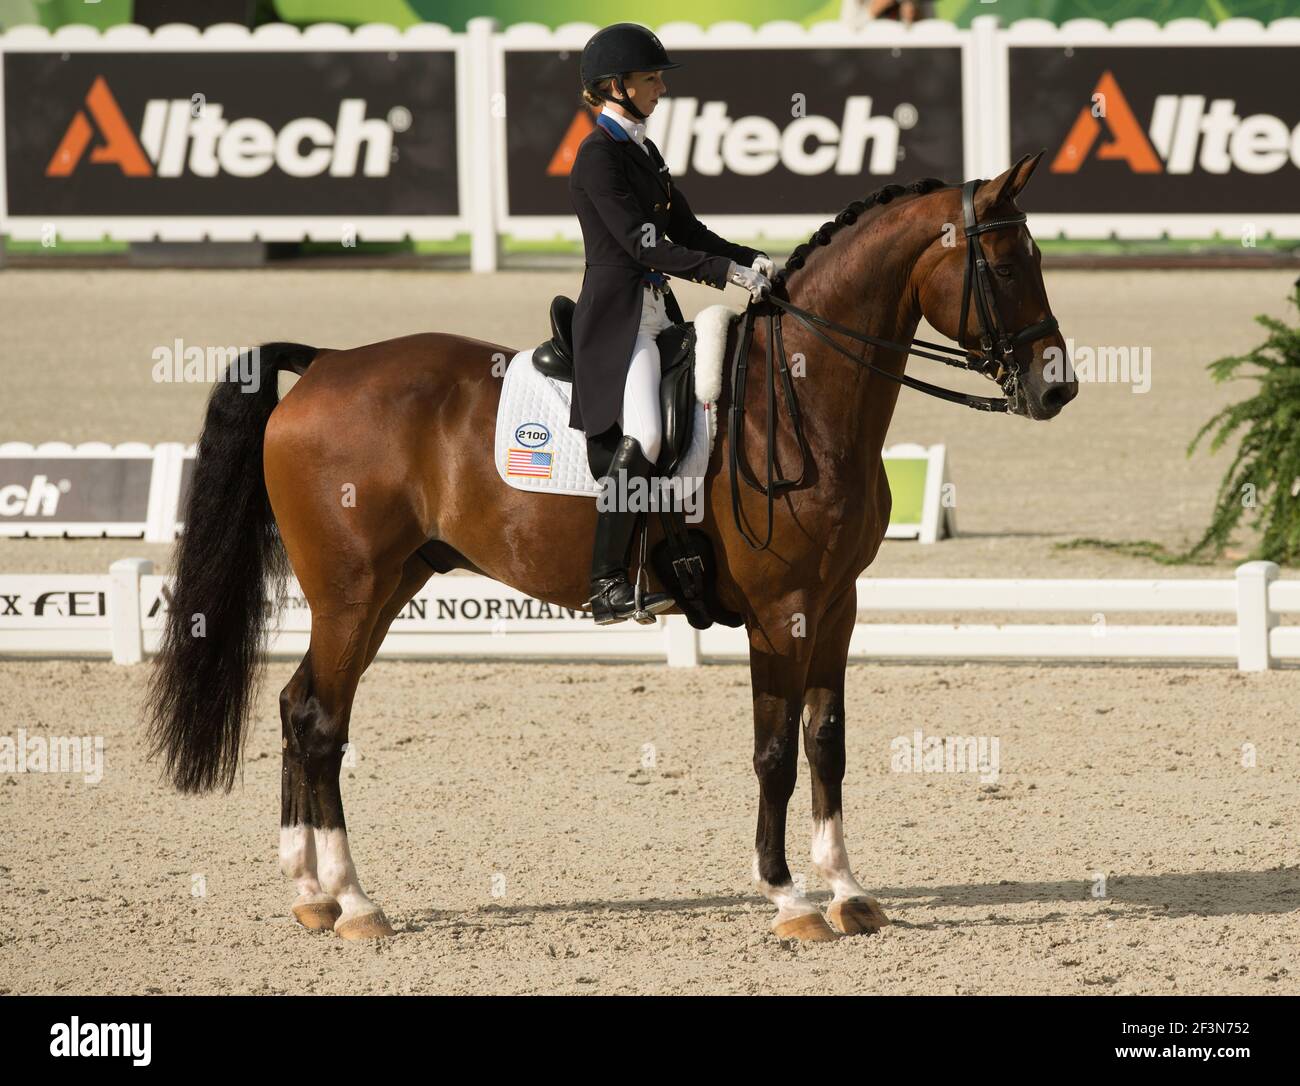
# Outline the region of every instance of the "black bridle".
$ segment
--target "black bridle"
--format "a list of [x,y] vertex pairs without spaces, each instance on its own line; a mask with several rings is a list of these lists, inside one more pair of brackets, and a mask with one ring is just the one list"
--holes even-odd
[[966,365],[999,383],[1010,397],[1005,381],[1018,385],[1021,374],[1014,349],[1022,343],[1035,341],[1057,332],[1058,321],[1051,315],[1014,333],[1004,331],[998,309],[988,261],[979,239],[980,234],[1000,229],[1017,227],[1026,223],[1024,212],[1002,219],[979,224],[974,207],[974,193],[980,182],[972,179],[962,187],[962,202],[967,251],[963,280],[961,310],[957,335],[964,334],[971,302],[973,298],[980,331],[980,354],[967,352]]
[[[1022,370],[1014,352],[1019,345],[1046,337],[1058,331],[1058,321],[1051,315],[1012,334],[1005,331],[999,314],[989,264],[979,239],[981,233],[1021,226],[1027,220],[1024,213],[984,223],[978,223],[973,199],[981,180],[969,180],[962,187],[962,207],[967,248],[958,336],[964,336],[972,299],[980,332],[979,351],[913,339],[907,345],[872,336],[822,318],[773,295],[747,307],[738,336],[732,371],[731,400],[729,413],[730,477],[733,513],[737,528],[751,549],[763,550],[770,544],[775,493],[800,485],[806,468],[806,445],[783,344],[782,317],[787,313],[842,356],[891,381],[946,401],[986,412],[1006,412],[1019,391]],[[889,371],[857,356],[825,333],[823,328],[864,344],[929,359],[980,373],[997,383],[1004,393],[1003,398],[973,396]],[[758,483],[740,457],[748,358],[755,320],[761,316],[767,321],[767,485]],[[800,456],[800,473],[796,479],[775,478],[775,367],[777,363]],[[740,517],[738,475],[767,499],[767,533],[761,544],[750,540]]]

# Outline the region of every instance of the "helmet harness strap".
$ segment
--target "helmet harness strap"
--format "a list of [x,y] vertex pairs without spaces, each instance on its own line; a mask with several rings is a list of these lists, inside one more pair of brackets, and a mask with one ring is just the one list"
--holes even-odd
[[605,95],[606,99],[615,103],[632,114],[641,121],[647,120],[646,115],[637,107],[628,94],[622,76],[613,76],[613,84],[618,90],[622,97],[616,97],[612,93]]

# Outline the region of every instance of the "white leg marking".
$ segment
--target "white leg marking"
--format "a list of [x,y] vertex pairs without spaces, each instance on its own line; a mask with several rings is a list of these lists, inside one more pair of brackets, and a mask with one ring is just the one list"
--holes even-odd
[[830,820],[815,822],[811,848],[812,862],[833,892],[834,900],[841,901],[851,898],[869,896],[866,891],[857,881],[852,873],[843,838],[842,814],[836,813]]
[[279,856],[282,873],[294,881],[299,893],[296,904],[319,902],[331,900],[330,895],[323,892],[317,877],[315,841],[310,828],[303,824],[291,826],[282,826],[280,832]]
[[359,884],[349,850],[346,831],[338,828],[332,829],[314,828],[316,854],[318,858],[317,870],[322,888],[339,902],[342,912],[341,921],[351,919],[356,916],[380,910],[365,894]]
[[816,905],[807,899],[801,891],[796,888],[793,882],[777,885],[770,884],[760,876],[758,855],[756,850],[753,863],[753,881],[759,892],[778,908],[777,922],[796,916],[819,911]]

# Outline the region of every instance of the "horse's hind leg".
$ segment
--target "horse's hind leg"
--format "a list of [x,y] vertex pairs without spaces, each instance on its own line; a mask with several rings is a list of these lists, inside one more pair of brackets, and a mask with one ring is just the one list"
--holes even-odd
[[[334,929],[343,910],[334,896],[324,890],[319,880],[316,834],[312,821],[315,804],[315,783],[310,780],[292,719],[305,719],[309,712],[307,702],[312,683],[311,656],[309,652],[281,694],[281,710],[283,734],[282,817],[280,854],[282,871],[296,882],[299,893],[292,910],[298,921],[311,930]],[[419,556],[413,556],[404,564],[400,583],[381,609],[370,635],[362,671],[372,662],[392,622],[435,571]],[[350,859],[334,861],[348,870]],[[346,836],[341,844],[346,848]]]
[[[333,900],[339,912],[333,929],[344,938],[373,938],[394,934],[381,909],[362,891],[350,853],[339,780],[343,754],[348,741],[350,715],[357,684],[369,661],[372,635],[401,579],[395,570],[386,576],[353,567],[332,584],[347,584],[347,599],[339,600],[326,595],[321,585],[303,585],[313,609],[310,649],[296,676],[286,689],[282,831],[282,865],[288,838],[289,867],[299,884],[299,904],[322,906],[313,910],[295,908],[295,915],[306,925],[323,924]],[[314,851],[315,879],[310,876]]]
[[856,620],[856,587],[853,583],[831,603],[819,624],[803,700],[803,729],[804,747],[811,771],[813,830],[811,857],[814,865],[832,890],[834,897],[826,913],[832,926],[843,934],[869,934],[890,923],[876,901],[864,890],[853,875],[844,843],[842,812],[842,782],[846,766],[844,680],[849,643]]
[[436,571],[426,560],[416,554],[407,559],[403,567],[401,581],[383,608],[372,632],[366,658],[366,668],[372,663],[387,634],[392,622]]
[[295,918],[308,930],[332,930],[342,911],[336,899],[323,891],[318,880],[315,838],[311,826],[311,792],[305,767],[291,722],[296,708],[305,705],[310,684],[310,654],[303,660],[280,696],[282,728],[282,813],[280,837],[280,861],[282,872],[294,881],[299,892],[292,908]]

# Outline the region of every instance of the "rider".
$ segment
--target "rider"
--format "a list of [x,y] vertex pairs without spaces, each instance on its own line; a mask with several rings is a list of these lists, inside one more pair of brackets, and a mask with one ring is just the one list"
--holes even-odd
[[[660,356],[654,337],[683,318],[665,272],[723,289],[728,281],[743,287],[757,300],[766,292],[775,265],[764,253],[726,241],[701,224],[674,183],[655,144],[645,137],[645,121],[667,90],[660,73],[674,67],[658,37],[641,25],[620,22],[598,31],[584,47],[581,60],[582,97],[590,107],[601,109],[595,127],[579,147],[570,176],[570,196],[583,233],[586,269],[571,328],[575,379],[569,425],[595,438],[617,426],[621,433],[603,485],[614,484],[613,494],[628,494],[616,485],[638,477],[648,483],[661,453],[662,429],[659,401]],[[598,625],[622,621],[636,612],[635,592],[628,579],[629,552],[638,512],[620,499],[599,510],[591,566],[591,610]],[[641,607],[651,615],[669,609],[674,602],[668,594],[647,593]]]

